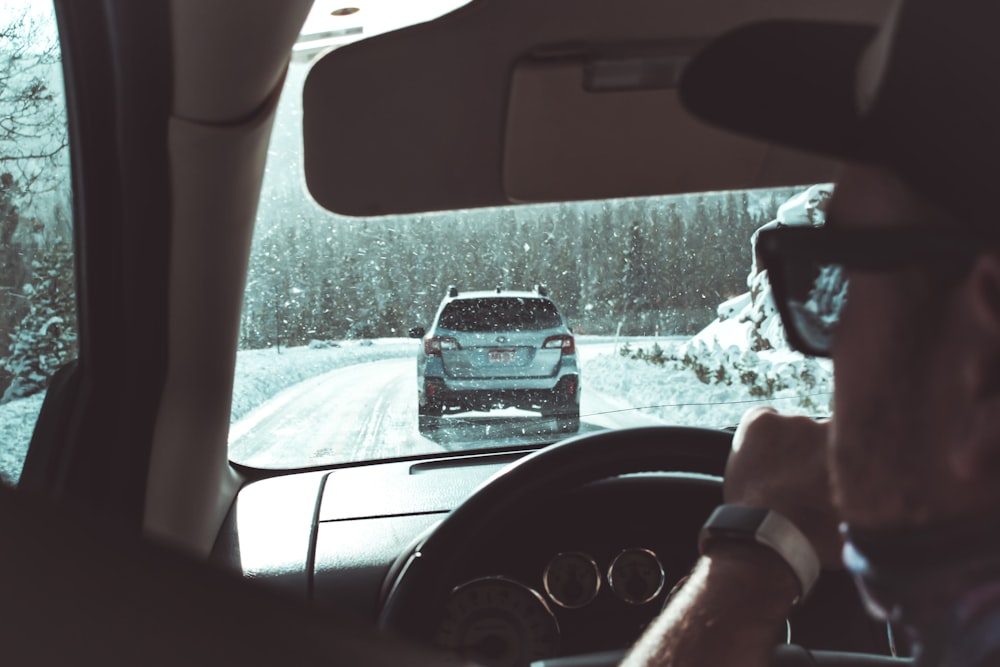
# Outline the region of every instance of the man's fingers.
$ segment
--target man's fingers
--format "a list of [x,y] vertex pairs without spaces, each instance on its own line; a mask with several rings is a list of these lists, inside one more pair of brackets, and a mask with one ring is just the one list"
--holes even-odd
[[814,544],[825,566],[839,565],[839,535],[836,529],[838,521],[830,496],[826,454],[826,444],[829,428],[828,422],[821,422],[808,417],[782,415],[768,407],[757,407],[746,411],[733,437],[733,450],[726,467],[723,494],[725,502],[767,507],[780,513],[798,525]]
[[766,418],[767,415],[778,416],[777,410],[769,406],[758,406],[749,409],[745,412],[740,421],[734,434],[732,447],[734,452],[739,450],[747,438],[747,431],[753,426],[762,418]]

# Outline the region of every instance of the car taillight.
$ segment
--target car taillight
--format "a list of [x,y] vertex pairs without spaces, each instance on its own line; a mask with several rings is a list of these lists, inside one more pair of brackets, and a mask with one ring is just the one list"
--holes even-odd
[[460,348],[458,342],[455,338],[449,337],[432,337],[424,339],[425,354],[429,356],[440,356],[442,350],[456,350]]
[[575,354],[575,341],[572,335],[558,335],[556,336],[552,336],[546,339],[542,346],[545,349],[561,348],[563,355],[571,354]]

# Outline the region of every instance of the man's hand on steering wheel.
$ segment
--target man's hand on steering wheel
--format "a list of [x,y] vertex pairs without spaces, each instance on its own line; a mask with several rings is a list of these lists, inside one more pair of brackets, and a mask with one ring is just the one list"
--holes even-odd
[[839,519],[831,498],[826,452],[829,422],[819,422],[807,417],[781,415],[769,408],[755,408],[744,414],[734,436],[732,453],[727,463],[723,487],[725,503],[756,506],[774,510],[790,520],[809,538],[824,568],[841,568],[841,540],[838,530]]

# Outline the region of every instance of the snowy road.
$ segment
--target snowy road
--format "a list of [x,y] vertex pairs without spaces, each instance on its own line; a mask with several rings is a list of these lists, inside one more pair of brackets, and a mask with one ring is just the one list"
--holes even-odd
[[[538,442],[548,437],[556,437],[554,420],[543,420],[535,413],[511,409],[486,413],[468,413],[444,418],[441,429],[432,435],[420,433],[417,426],[416,365],[412,357],[359,364],[337,369],[291,387],[251,412],[233,426],[230,435],[230,455],[233,460],[250,465],[264,467],[294,467]],[[581,434],[608,428],[663,423],[629,409],[629,405],[586,387],[586,363],[587,356],[605,351],[605,344],[580,348],[583,379]]]

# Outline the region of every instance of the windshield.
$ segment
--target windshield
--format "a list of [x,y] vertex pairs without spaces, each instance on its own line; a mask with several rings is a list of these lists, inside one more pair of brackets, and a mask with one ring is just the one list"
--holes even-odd
[[[300,90],[310,63],[297,57],[291,65],[273,134],[248,273],[233,399],[229,454],[235,462],[257,467],[293,468],[470,450],[533,446],[603,429],[656,424],[731,427],[753,405],[770,404],[786,413],[829,415],[833,376],[828,361],[802,357],[789,349],[752,247],[757,230],[773,224],[820,224],[829,185],[777,189],[515,206],[362,219],[337,216],[318,207],[305,192],[302,170]],[[459,299],[441,309],[453,285],[461,296],[473,291],[534,292],[544,284],[546,300]],[[435,315],[440,312],[438,327],[455,333],[435,338]],[[530,328],[547,328],[536,341],[526,334]],[[474,330],[481,339],[465,340],[460,334]]]
[[[577,433],[655,424],[731,427],[751,405],[770,404],[789,414],[829,415],[833,375],[828,361],[802,357],[789,349],[753,249],[757,230],[779,224],[820,224],[830,185],[436,212],[365,219],[340,217],[319,208],[305,191],[302,168],[301,89],[312,58],[321,49],[433,17],[462,4],[462,0],[436,0],[400,13],[398,3],[386,4],[382,23],[361,26],[361,12],[331,13],[318,6],[293,54],[273,131],[248,272],[231,411],[230,458],[240,464],[274,468],[297,468],[465,450],[536,447]],[[76,355],[66,127],[52,9],[38,16],[30,3],[15,3],[7,21],[7,86],[0,101],[12,110],[0,179],[0,249],[4,254],[0,302],[0,431],[9,445],[0,461],[0,481],[16,482],[50,376]],[[337,28],[324,22],[341,18],[349,23]]]
[[476,332],[534,330],[555,328],[561,326],[561,320],[555,307],[552,302],[540,299],[510,298],[488,298],[464,299],[448,303],[443,309],[438,320],[438,328],[464,332]]

